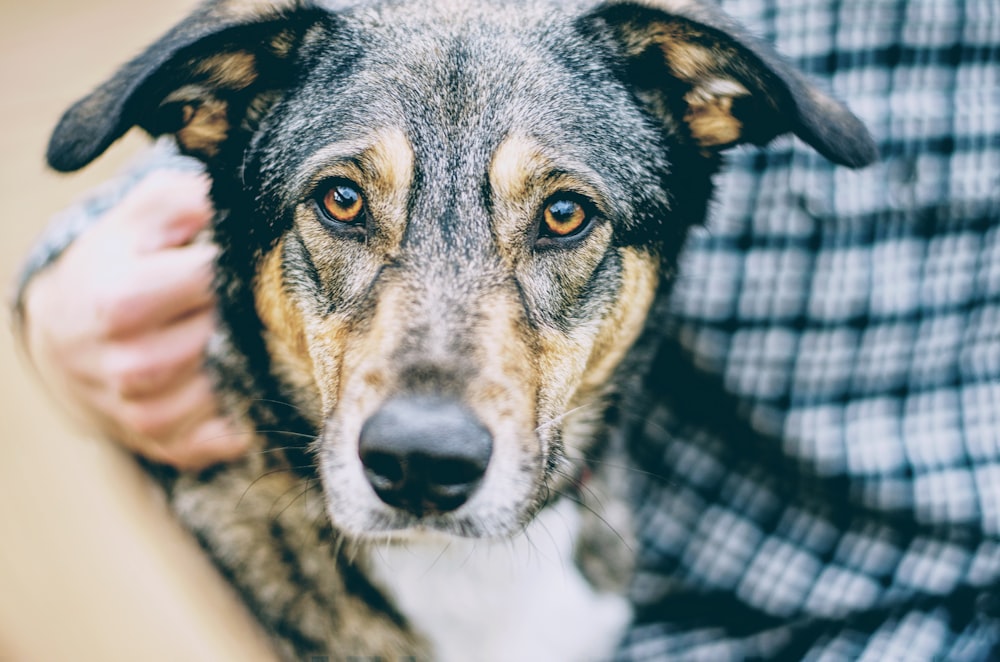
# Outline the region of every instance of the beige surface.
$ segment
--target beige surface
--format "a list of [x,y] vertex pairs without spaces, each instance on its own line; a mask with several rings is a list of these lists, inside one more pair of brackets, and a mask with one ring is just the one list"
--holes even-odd
[[[0,445],[0,660],[261,660],[251,627],[192,544],[170,522],[130,461],[107,444],[76,435],[43,393],[13,346],[6,311],[0,341],[0,399],[2,430]],[[21,3],[0,0],[0,189],[4,203],[0,248],[0,283],[9,284],[24,253],[50,214],[115,169],[142,141],[133,137],[83,174],[63,177],[44,171],[43,156],[47,134],[63,109],[185,13],[192,0],[151,3],[120,0],[33,0]]]

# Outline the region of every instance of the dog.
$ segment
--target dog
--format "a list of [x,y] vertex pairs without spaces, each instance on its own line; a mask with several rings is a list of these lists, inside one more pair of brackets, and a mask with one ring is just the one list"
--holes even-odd
[[51,139],[47,161],[60,172],[81,169],[133,126],[174,138],[178,149],[203,161],[212,181],[220,329],[206,357],[225,407],[260,430],[256,448],[244,460],[195,474],[157,470],[175,512],[242,596],[285,659],[480,660],[586,661],[610,658],[632,617],[626,595],[631,561],[619,408],[642,399],[643,377],[664,337],[661,324],[680,250],[689,228],[703,222],[724,150],[739,144],[763,145],[790,132],[835,163],[858,168],[876,159],[873,141],[859,120],[713,7],[693,0],[389,0],[316,2],[210,0],[64,114]]

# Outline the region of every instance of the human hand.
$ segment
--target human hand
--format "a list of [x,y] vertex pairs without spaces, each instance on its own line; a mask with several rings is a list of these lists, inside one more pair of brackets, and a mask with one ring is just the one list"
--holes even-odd
[[190,173],[163,171],[150,174],[116,206],[74,242],[56,262],[34,278],[24,295],[25,337],[28,351],[46,382],[69,397],[71,403],[102,431],[149,459],[187,469],[197,469],[240,456],[250,446],[251,431],[220,415],[210,380],[203,368],[204,349],[215,327],[212,269],[216,248],[193,240],[212,218],[207,178]]

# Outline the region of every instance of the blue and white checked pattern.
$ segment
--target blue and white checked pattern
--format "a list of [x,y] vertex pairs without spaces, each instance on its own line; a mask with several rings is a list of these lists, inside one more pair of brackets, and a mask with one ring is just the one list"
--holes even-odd
[[[719,199],[707,228],[696,231],[684,252],[670,325],[697,366],[721,377],[727,389],[747,405],[748,420],[791,460],[785,473],[751,454],[734,455],[725,440],[693,427],[682,412],[656,408],[644,425],[638,460],[650,474],[638,489],[641,572],[633,587],[641,617],[620,651],[618,660],[980,660],[1000,658],[1000,4],[995,0],[726,0],[721,4],[847,102],[875,134],[884,159],[862,172],[833,167],[800,143],[782,139],[766,150],[740,149],[719,181]],[[793,486],[840,478],[855,501],[907,517],[881,521]]]

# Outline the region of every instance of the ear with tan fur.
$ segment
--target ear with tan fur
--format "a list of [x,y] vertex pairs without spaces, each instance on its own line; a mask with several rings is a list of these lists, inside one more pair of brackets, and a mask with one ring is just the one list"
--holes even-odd
[[871,164],[877,157],[877,150],[866,128],[844,106],[824,94],[765,45],[744,34],[732,21],[711,6],[690,0],[655,0],[648,2],[607,2],[585,17],[580,25],[586,33],[611,40],[613,48],[624,61],[623,74],[626,81],[653,112],[685,134],[707,154],[744,142],[763,145],[779,135],[792,132],[832,162],[856,168]]
[[65,172],[80,169],[102,153],[135,124],[154,135],[174,133],[182,151],[208,160],[216,156],[221,146],[253,110],[283,85],[290,66],[290,54],[306,29],[318,19],[318,12],[298,7],[291,2],[249,2],[245,0],[215,0],[206,3],[64,114],[50,139],[46,158],[54,169]]

